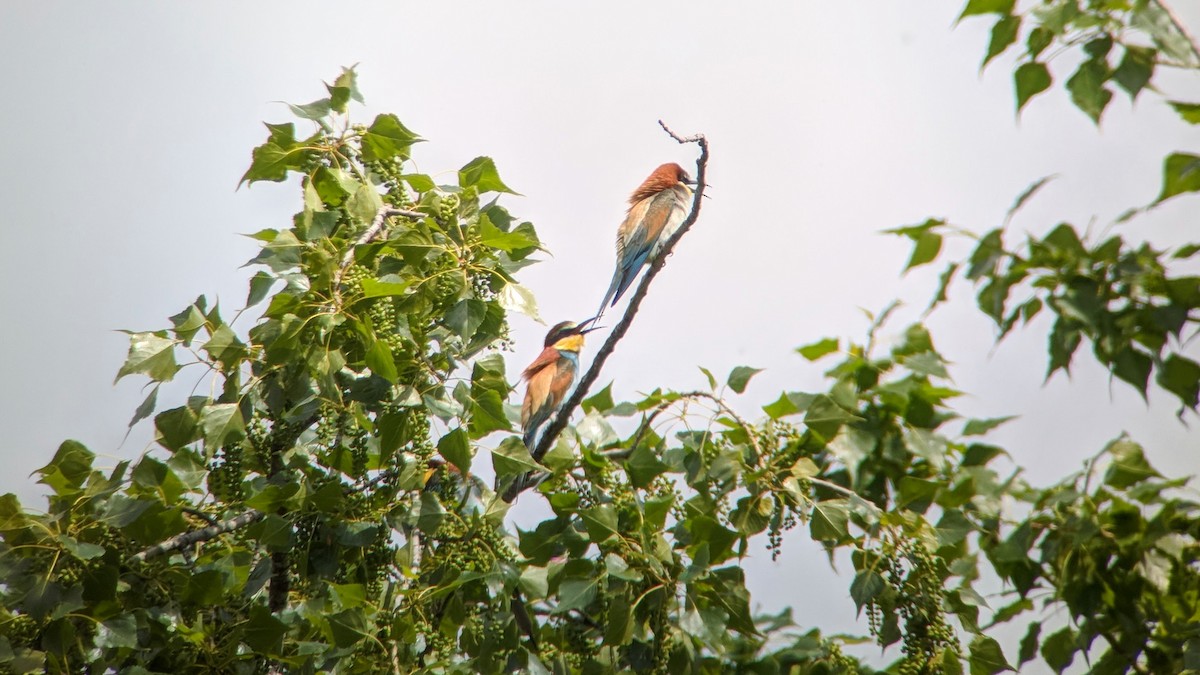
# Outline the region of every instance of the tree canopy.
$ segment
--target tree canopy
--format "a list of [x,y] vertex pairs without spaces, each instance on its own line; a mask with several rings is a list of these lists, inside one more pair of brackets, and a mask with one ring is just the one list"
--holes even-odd
[[[128,357],[117,373],[153,383],[129,424],[153,423],[158,450],[106,469],[82,443],[66,440],[38,475],[51,494],[47,513],[28,512],[11,493],[0,500],[0,670],[26,672],[632,672],[869,673],[859,645],[893,646],[886,672],[992,675],[1039,660],[1058,673],[1077,663],[1096,673],[1200,672],[1200,507],[1186,478],[1159,474],[1135,438],[1116,437],[1075,473],[1047,486],[1031,485],[986,435],[1012,418],[965,419],[955,412],[951,369],[924,324],[910,325],[893,345],[876,339],[895,306],[880,310],[865,336],[828,336],[798,347],[801,358],[828,364],[823,389],[785,392],[760,410],[740,410],[737,398],[759,371],[742,365],[700,390],[659,389],[627,402],[592,387],[667,258],[656,258],[568,404],[534,449],[520,442],[505,359],[510,313],[537,314],[534,294],[517,280],[542,247],[533,225],[508,211],[508,187],[491,157],[478,157],[458,170],[456,184],[440,184],[411,161],[423,139],[392,113],[359,122],[354,106],[362,101],[354,69],[344,69],[312,103],[288,106],[296,121],[269,125],[242,182],[280,182],[300,190],[291,222],[252,234],[260,245],[244,308],[232,313],[200,296],[157,330],[131,332]],[[1200,242],[1159,251],[1134,235],[1138,217],[1155,205],[1200,191],[1200,156],[1181,150],[1163,159],[1162,189],[1154,203],[1130,208],[1121,234],[1100,235],[1064,222],[1042,236],[1015,236],[1006,226],[1050,179],[1038,179],[1016,198],[1001,227],[982,232],[936,218],[887,230],[914,243],[908,269],[939,262],[946,237],[971,237],[975,249],[963,260],[947,260],[929,312],[937,311],[951,284],[973,284],[979,310],[997,324],[997,340],[1050,313],[1047,378],[1069,369],[1084,347],[1121,382],[1145,395],[1154,382],[1190,417],[1200,403],[1200,364],[1187,354],[1200,306],[1200,278],[1187,273]],[[1130,97],[1161,96],[1187,124],[1200,124],[1200,104],[1171,99],[1154,86],[1158,68],[1200,72],[1200,52],[1162,2],[1048,0],[1022,12],[1012,0],[969,0],[961,18],[988,14],[995,22],[982,65],[1009,50],[1021,51],[1014,73],[1016,111],[1054,86],[1050,60],[1073,64],[1064,92],[1097,125],[1118,87]],[[783,536],[794,529],[852,563],[847,595],[868,623],[866,636],[832,634],[783,614],[755,616],[740,560],[755,546],[784,557]],[[515,522],[499,489],[531,471],[548,478],[516,498],[543,500],[552,513],[538,522]],[[160,405],[158,391],[185,369],[204,374],[207,391]],[[708,160],[707,138],[674,137],[697,146],[701,184]],[[702,185],[676,241],[701,219]],[[998,626],[1022,625],[1019,644],[1000,644]],[[980,590],[992,579],[1003,583],[998,595]]]

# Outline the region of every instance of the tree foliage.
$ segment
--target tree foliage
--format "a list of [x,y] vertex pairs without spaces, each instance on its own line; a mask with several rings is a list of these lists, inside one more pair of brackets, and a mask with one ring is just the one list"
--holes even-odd
[[[783,392],[759,412],[738,411],[737,399],[759,371],[743,366],[701,391],[657,390],[635,401],[616,401],[608,387],[583,400],[583,415],[537,463],[516,434],[504,357],[510,311],[537,314],[532,294],[515,279],[540,246],[535,230],[499,203],[511,190],[487,156],[468,162],[449,186],[414,171],[410,154],[422,139],[392,114],[355,124],[350,105],[362,98],[348,69],[313,103],[289,107],[315,130],[298,138],[295,123],[270,124],[243,182],[292,182],[301,206],[289,226],[261,231],[246,306],[262,312],[244,332],[202,296],[174,316],[166,329],[131,333],[129,355],[117,376],[146,376],[153,387],[130,424],[152,418],[158,450],[104,471],[86,446],[67,440],[38,475],[51,492],[46,513],[26,512],[12,494],[0,497],[0,665],[7,672],[648,672],[847,673],[873,670],[843,650],[866,641],[900,647],[887,672],[995,674],[1040,659],[1058,672],[1077,661],[1100,673],[1200,671],[1200,507],[1181,479],[1160,475],[1135,440],[1121,436],[1099,451],[1078,473],[1047,487],[1032,486],[985,435],[1011,418],[961,419],[948,365],[925,326],[914,324],[889,347],[875,339],[893,308],[881,312],[863,339],[825,337],[797,349],[801,358],[830,363],[821,389]],[[1049,338],[1049,374],[1066,369],[1085,340],[1098,361],[1146,396],[1152,379],[1190,411],[1197,407],[1200,366],[1184,353],[1200,294],[1200,279],[1175,271],[1200,245],[1159,251],[1126,235],[1094,241],[1066,223],[1013,248],[1003,227],[982,235],[969,258],[948,263],[934,306],[960,273],[977,286],[978,308],[1007,334],[1045,310],[1056,317]],[[1016,66],[1018,108],[1053,82],[1040,57],[1052,43],[1090,55],[1067,85],[1075,103],[1097,121],[1109,99],[1096,91],[1112,80],[1136,97],[1162,64],[1196,68],[1160,3],[1048,1],[1022,14],[1011,1],[971,0],[962,15],[998,14],[985,64],[1027,34],[1028,54]],[[851,564],[847,594],[866,620],[868,636],[833,636],[780,615],[754,616],[741,560],[753,546],[784,556],[784,533],[794,530]],[[539,469],[551,475],[524,499],[545,500],[552,514],[538,523],[512,522],[505,502],[474,473],[489,460],[500,482]],[[891,231],[914,241],[910,268],[936,261],[952,226],[932,219]],[[195,371],[210,387],[175,406],[159,409],[158,385]],[[1200,188],[1179,152],[1170,158],[1160,201]],[[1000,645],[994,629],[1014,620],[1027,627],[1019,645]],[[980,588],[991,578],[1003,581],[1002,594],[985,598]],[[1198,104],[1171,102],[1193,124]],[[1018,199],[1009,218],[1046,182],[1040,181]],[[1125,51],[1115,70],[1106,61],[1115,44]]]

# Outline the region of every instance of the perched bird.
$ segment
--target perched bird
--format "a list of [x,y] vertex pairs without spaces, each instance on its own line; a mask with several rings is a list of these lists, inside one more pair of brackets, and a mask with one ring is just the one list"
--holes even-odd
[[595,320],[591,319],[580,324],[568,321],[561,322],[552,327],[545,338],[544,349],[534,362],[522,372],[522,378],[528,383],[522,407],[521,418],[524,442],[532,451],[541,428],[561,406],[577,378],[579,353],[584,343],[584,334],[596,329],[592,327],[584,328]]
[[634,191],[629,200],[630,205],[625,219],[618,229],[616,245],[616,268],[609,288],[605,295],[596,318],[600,316],[608,306],[614,305],[631,284],[643,266],[658,254],[664,244],[674,233],[686,217],[692,192],[689,186],[697,184],[677,163],[667,163],[660,166]]

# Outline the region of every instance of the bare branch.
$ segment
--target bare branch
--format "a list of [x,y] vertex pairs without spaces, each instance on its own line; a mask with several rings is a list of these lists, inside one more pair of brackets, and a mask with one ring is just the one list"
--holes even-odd
[[[660,252],[652,261],[643,276],[620,321],[616,324],[568,401],[561,408],[531,453],[534,460],[540,462],[565,428],[573,412],[580,404],[599,375],[605,362],[615,349],[617,343],[623,338],[648,291],[650,285],[663,267],[678,241],[686,234],[698,218],[706,184],[706,167],[709,155],[707,139],[701,134],[681,138],[672,131],[660,120],[659,124],[672,138],[681,143],[698,143],[701,153],[697,161],[697,184],[690,212],[678,229],[665,243]],[[536,485],[540,480],[531,482],[533,472],[517,479],[501,496],[504,501],[511,502],[519,493]]]
[[236,530],[249,525],[263,518],[265,514],[258,511],[249,511],[235,517],[198,530],[182,533],[145,549],[134,555],[131,560],[135,562],[143,562],[163,554],[190,546],[194,544],[208,541],[222,534]]

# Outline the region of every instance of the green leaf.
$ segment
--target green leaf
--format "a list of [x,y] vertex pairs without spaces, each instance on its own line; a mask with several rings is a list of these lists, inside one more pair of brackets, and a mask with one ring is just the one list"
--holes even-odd
[[251,279],[249,283],[249,290],[246,302],[246,307],[248,308],[257,304],[265,298],[269,292],[276,279],[271,275],[265,271],[258,271]]
[[1187,406],[1195,409],[1200,401],[1200,364],[1188,358],[1177,354],[1173,354],[1167,358],[1157,372],[1156,380],[1160,386],[1178,396],[1182,403]]
[[540,323],[545,323],[539,313],[535,296],[528,288],[515,282],[507,282],[500,292],[498,298],[499,305],[507,312],[515,312],[527,316]]
[[1073,354],[1081,342],[1080,331],[1076,328],[1072,327],[1066,319],[1060,317],[1055,323],[1049,336],[1049,344],[1048,348],[1050,357],[1047,379],[1059,369],[1069,372]]
[[160,385],[155,385],[147,396],[136,410],[134,415],[128,424],[128,428],[131,428],[141,421],[150,416],[154,411],[156,404],[158,390]]
[[600,544],[611,538],[619,535],[618,521],[616,512],[612,505],[605,504],[596,507],[580,510],[579,515],[587,529],[589,537],[593,543]]
[[971,419],[966,422],[961,433],[962,436],[976,436],[983,435],[995,428],[1011,420],[1016,418],[1016,416],[1004,416],[1004,417],[981,419]]
[[469,440],[465,430],[460,427],[449,432],[438,441],[437,448],[440,455],[457,468],[465,475],[471,471],[472,453]]
[[808,361],[815,361],[831,353],[838,351],[840,347],[840,341],[835,338],[824,338],[816,342],[797,348],[797,352]]
[[400,176],[399,179],[409,184],[412,189],[422,193],[436,189],[436,183],[428,176],[424,174],[406,174]]
[[446,325],[457,334],[465,340],[469,340],[477,331],[485,318],[487,306],[483,301],[472,298],[458,301],[446,314]]
[[287,104],[292,113],[301,118],[311,120],[319,120],[327,116],[331,111],[330,98],[323,98],[306,104]]
[[206,326],[207,320],[203,312],[206,304],[204,296],[200,296],[196,302],[177,314],[170,317],[176,338],[182,341],[185,346],[189,346],[192,339],[198,331]]
[[949,378],[949,374],[940,355],[931,351],[923,352],[902,357],[898,361],[914,374],[927,377]]
[[205,444],[210,453],[227,443],[241,440],[245,435],[245,426],[242,414],[238,405],[231,403],[219,403],[205,406],[201,411],[199,423],[204,435]]
[[399,375],[396,364],[390,349],[384,340],[372,340],[364,356],[365,362],[372,372],[393,385],[397,382]]
[[321,166],[313,174],[311,183],[321,202],[335,207],[343,204],[347,198],[357,191],[361,183],[341,169]]
[[1019,15],[1006,14],[997,20],[992,29],[987,53],[981,65],[981,69],[986,67],[989,62],[1004,51],[1015,42],[1018,35],[1021,19]]
[[342,72],[335,81],[333,85],[325,84],[331,98],[331,107],[334,111],[345,114],[348,102],[352,99],[360,103],[365,102],[357,87],[357,75],[353,66],[349,68],[343,67]]
[[1153,49],[1138,46],[1126,45],[1125,52],[1121,61],[1113,73],[1113,78],[1121,88],[1127,92],[1131,99],[1135,99],[1140,92],[1152,80],[1155,64],[1155,54]]
[[763,370],[744,366],[736,366],[730,373],[727,379],[727,383],[729,387],[739,394],[744,392],[747,385],[751,378]]
[[860,419],[837,405],[831,398],[823,394],[816,396],[808,407],[804,421],[806,426],[826,440],[832,439],[843,424]]
[[68,440],[61,443],[50,463],[35,471],[42,477],[38,482],[48,485],[57,493],[61,494],[68,489],[79,488],[91,473],[95,455],[80,442],[73,440]]
[[669,467],[650,449],[643,445],[639,445],[630,455],[625,464],[626,471],[628,472],[630,483],[634,488],[643,489],[649,486],[656,477],[667,471]]
[[1039,643],[1039,637],[1041,629],[1041,622],[1032,622],[1029,626],[1025,635],[1022,639],[1019,647],[1018,666],[1022,665],[1032,660],[1036,657]]
[[486,246],[510,253],[519,250],[540,245],[537,240],[520,231],[504,231],[497,227],[486,214],[480,216],[479,221],[480,234],[481,238],[480,243]]
[[810,531],[813,539],[821,541],[841,541],[849,536],[848,524],[849,516],[849,505],[847,499],[837,499],[814,502],[810,518]]
[[877,597],[882,593],[885,587],[885,581],[878,573],[872,570],[864,570],[857,574],[850,587],[850,594],[856,606],[856,611],[860,613],[863,606]]
[[1052,78],[1046,66],[1042,63],[1034,61],[1022,64],[1014,71],[1014,79],[1018,114],[1028,102],[1036,95],[1046,90],[1051,86]]
[[282,652],[283,638],[287,632],[287,625],[278,619],[265,605],[255,604],[250,606],[250,616],[242,630],[241,639],[248,646],[256,652],[268,655],[276,655]]
[[447,512],[435,494],[431,492],[421,492],[421,504],[417,521],[417,526],[421,532],[431,535],[437,531],[445,519]]
[[1084,112],[1098,125],[1104,110],[1112,98],[1112,92],[1103,86],[1109,74],[1107,63],[1101,60],[1089,59],[1081,64],[1067,82],[1067,87],[1071,94],[1072,100],[1077,107]]
[[929,507],[941,486],[941,484],[935,481],[917,478],[912,476],[904,476],[899,480],[896,502],[897,507],[923,514]]
[[1067,626],[1049,636],[1042,642],[1041,653],[1044,660],[1057,673],[1061,673],[1074,661],[1074,656],[1078,649],[1072,630]]
[[1174,196],[1188,192],[1200,191],[1200,156],[1183,153],[1173,153],[1167,157],[1164,162],[1162,191],[1155,203],[1160,203]]
[[1054,32],[1042,26],[1036,26],[1031,30],[1027,40],[1027,53],[1030,58],[1034,59],[1052,43],[1054,39]]
[[543,467],[534,461],[525,445],[516,437],[511,436],[504,439],[498,447],[492,450],[493,467],[497,476],[510,476],[523,473],[527,471],[541,471]]
[[406,280],[398,281],[394,280],[399,278],[390,274],[387,281],[369,278],[362,280],[362,298],[394,297],[406,295],[410,286],[410,282]]
[[1168,102],[1176,112],[1182,119],[1190,124],[1195,125],[1200,124],[1200,103],[1190,103],[1172,100]]
[[346,203],[346,210],[355,218],[361,222],[366,223],[371,223],[383,206],[382,200],[375,188],[361,183],[354,193]]
[[201,348],[208,353],[211,358],[228,368],[235,365],[246,356],[246,345],[239,340],[232,330],[227,324],[221,323],[212,333],[211,337]]
[[614,407],[614,402],[611,394],[611,390],[612,382],[592,396],[583,400],[582,405],[584,412],[590,412],[594,411],[602,413],[609,411]]
[[[1043,177],[1029,185],[1016,199],[1006,214],[1006,221],[1011,219],[1027,202],[1049,182],[1057,178],[1057,174],[1052,174]],[[984,241],[988,239],[988,247],[985,251],[990,258],[1003,252],[1001,240],[1001,230],[997,229],[988,233],[979,245],[982,249],[984,245]],[[972,262],[972,269],[975,269],[973,255]]]
[[1121,438],[1110,443],[1105,449],[1111,458],[1111,463],[1106,472],[1104,480],[1106,484],[1119,489],[1126,489],[1147,479],[1162,476],[1148,462],[1140,445],[1127,438]]
[[192,409],[186,406],[182,406],[162,412],[155,416],[155,426],[159,443],[168,450],[177,451],[198,439],[199,435],[198,417]]
[[134,468],[130,476],[134,485],[143,489],[136,492],[147,491],[169,504],[174,503],[186,489],[183,483],[167,465],[145,454]]
[[101,623],[95,639],[96,646],[101,648],[134,649],[139,645],[137,636],[138,630],[136,616],[130,612],[112,617]]
[[411,146],[416,143],[421,141],[420,137],[402,124],[395,114],[379,114],[364,133],[361,142],[363,159],[372,162],[386,160],[398,157],[402,159],[408,159]]
[[1111,365],[1113,373],[1119,378],[1133,385],[1146,398],[1149,376],[1153,368],[1153,363],[1151,357],[1138,350],[1131,348],[1123,349],[1115,355]]
[[1010,15],[1016,0],[968,0],[968,1],[959,18],[959,20],[968,16],[992,13]]
[[141,373],[158,382],[170,381],[179,369],[174,356],[175,341],[167,338],[163,332],[142,332],[130,334],[130,346],[127,358],[116,376],[116,381],[129,374]]
[[599,583],[605,576],[599,573],[594,578],[588,579],[573,578],[564,580],[559,587],[559,601],[552,613],[562,614],[572,610],[585,610],[595,598]]
[[990,637],[979,635],[971,642],[969,662],[971,675],[994,675],[1001,672],[1014,670],[1008,663],[997,641]]
[[335,645],[340,648],[349,648],[357,644],[369,635],[366,618],[362,609],[347,609],[327,617],[328,625]]
[[915,267],[929,263],[936,259],[940,252],[943,241],[942,235],[934,232],[924,232],[914,239],[914,247],[910,258],[905,268],[905,272]]
[[268,124],[269,138],[264,144],[255,148],[252,153],[252,163],[240,180],[239,184],[261,181],[281,182],[286,179],[289,170],[300,170],[312,158],[316,156],[317,151],[311,148],[307,141],[296,141],[293,124]]
[[519,195],[505,184],[500,178],[494,162],[490,157],[480,156],[471,161],[459,171],[459,185],[464,188],[472,186],[476,187],[480,194],[492,191]]

